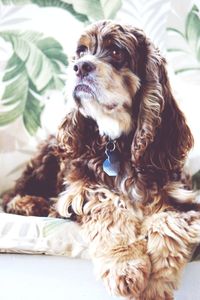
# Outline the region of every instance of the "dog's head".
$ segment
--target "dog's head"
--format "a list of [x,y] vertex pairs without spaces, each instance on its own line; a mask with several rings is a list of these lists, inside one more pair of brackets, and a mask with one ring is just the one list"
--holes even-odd
[[[80,143],[79,133],[82,129],[84,120],[93,119],[97,125],[100,136],[105,135],[112,139],[117,139],[124,135],[131,136],[131,159],[133,164],[147,164],[166,169],[175,169],[179,167],[192,145],[192,137],[190,131],[185,122],[185,118],[179,109],[171,93],[170,87],[165,66],[165,61],[157,49],[145,35],[144,32],[131,26],[117,24],[111,21],[101,21],[87,27],[81,36],[78,42],[75,56],[70,68],[67,82],[68,100],[73,102],[74,109],[83,117],[77,129],[77,121],[75,117],[67,127],[62,124],[61,128],[70,132],[70,145],[74,137]],[[63,143],[68,139],[62,138]],[[76,144],[77,148],[81,145]]]
[[131,130],[133,125],[132,112],[133,99],[140,86],[140,79],[137,74],[134,60],[137,61],[136,57],[138,42],[135,36],[131,33],[130,28],[124,28],[111,22],[100,22],[88,27],[79,39],[76,51],[76,54],[73,65],[73,70],[70,71],[70,88],[77,105],[84,116],[93,118],[97,122],[99,129],[101,135],[105,134],[114,139],[119,138],[123,133],[128,134]]

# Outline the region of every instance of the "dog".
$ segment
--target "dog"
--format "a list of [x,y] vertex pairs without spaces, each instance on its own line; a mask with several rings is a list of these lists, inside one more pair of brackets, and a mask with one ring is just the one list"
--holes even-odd
[[193,192],[184,187],[181,178],[186,157],[193,144],[193,138],[185,119],[172,94],[166,68],[166,62],[159,51],[141,30],[128,25],[118,24],[112,21],[100,21],[88,26],[78,40],[76,52],[68,71],[67,88],[67,101],[71,108],[58,129],[57,137],[51,136],[40,146],[38,154],[31,161],[11,192],[4,195],[4,207],[6,212],[26,215],[51,216],[69,218],[79,223],[97,273],[112,294],[136,300],[174,300],[174,291],[177,287],[184,267],[190,259],[194,248],[200,241],[200,213]]

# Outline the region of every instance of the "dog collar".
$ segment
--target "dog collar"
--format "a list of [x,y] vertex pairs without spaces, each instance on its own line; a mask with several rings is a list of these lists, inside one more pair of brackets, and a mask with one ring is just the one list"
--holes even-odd
[[120,154],[117,148],[116,147],[116,140],[108,140],[110,141],[106,144],[106,148],[105,153],[107,157],[107,158],[103,163],[103,169],[106,174],[110,176],[116,176],[119,174],[120,168]]

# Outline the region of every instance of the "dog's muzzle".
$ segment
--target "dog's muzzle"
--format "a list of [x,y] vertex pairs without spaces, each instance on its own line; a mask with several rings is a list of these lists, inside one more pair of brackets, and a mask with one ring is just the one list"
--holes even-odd
[[77,81],[76,85],[74,89],[73,96],[76,102],[80,103],[82,97],[90,99],[92,98],[96,98],[95,96],[95,92],[94,75],[92,74],[96,69],[96,65],[89,61],[80,61],[75,64],[73,68],[76,74]]

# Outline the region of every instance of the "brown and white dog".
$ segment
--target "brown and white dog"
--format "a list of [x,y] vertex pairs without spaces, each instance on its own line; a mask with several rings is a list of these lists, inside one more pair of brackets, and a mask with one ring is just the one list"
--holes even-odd
[[[94,264],[99,275],[113,294],[137,300],[173,300],[173,292],[177,287],[182,270],[190,258],[195,245],[200,242],[200,213],[192,192],[185,189],[181,181],[181,174],[187,154],[193,144],[193,139],[183,114],[179,109],[171,92],[164,59],[142,31],[131,26],[120,25],[110,21],[102,21],[88,26],[79,39],[74,60],[69,68],[68,89],[68,100],[72,109],[66,116],[59,129],[57,138],[51,137],[41,146],[38,154],[29,164],[13,190],[4,196],[5,210],[10,213],[45,216],[50,215],[70,217],[79,222],[88,245]],[[50,199],[57,197],[57,214],[53,210]]]

